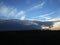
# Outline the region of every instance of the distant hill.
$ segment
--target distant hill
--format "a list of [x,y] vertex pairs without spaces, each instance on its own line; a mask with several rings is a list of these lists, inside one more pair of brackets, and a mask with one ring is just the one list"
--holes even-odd
[[21,30],[32,30],[37,29],[41,29],[41,27],[42,25],[49,26],[53,25],[53,22],[47,22],[35,21],[23,20],[12,19],[10,20],[0,20],[0,31],[7,30],[16,30],[14,31]]

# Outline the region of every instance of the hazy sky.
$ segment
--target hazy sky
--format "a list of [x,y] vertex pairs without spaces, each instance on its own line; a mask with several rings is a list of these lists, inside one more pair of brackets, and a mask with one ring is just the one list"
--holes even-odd
[[0,19],[15,19],[28,20],[34,20],[45,21],[49,21],[60,20],[60,0],[0,0]]

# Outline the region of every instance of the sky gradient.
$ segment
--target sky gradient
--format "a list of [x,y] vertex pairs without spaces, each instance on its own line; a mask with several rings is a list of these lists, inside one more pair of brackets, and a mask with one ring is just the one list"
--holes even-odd
[[43,21],[51,21],[60,20],[60,0],[0,0],[0,19],[15,19],[26,20],[30,20]]

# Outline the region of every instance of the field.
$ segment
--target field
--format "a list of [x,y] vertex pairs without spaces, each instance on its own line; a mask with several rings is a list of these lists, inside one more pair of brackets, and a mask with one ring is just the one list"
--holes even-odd
[[17,45],[15,44],[20,45],[26,45],[24,44],[28,45],[32,45],[30,44],[36,45],[34,44],[39,45],[37,44],[41,45],[39,44],[43,45],[47,45],[51,44],[49,45],[54,44],[60,44],[59,41],[60,43],[60,31],[46,31],[36,30],[33,30],[29,31],[11,31],[7,32],[9,31],[1,32],[0,33],[0,39],[2,40],[0,40],[2,43],[3,45],[4,43],[10,45],[8,44],[12,45],[10,44]]

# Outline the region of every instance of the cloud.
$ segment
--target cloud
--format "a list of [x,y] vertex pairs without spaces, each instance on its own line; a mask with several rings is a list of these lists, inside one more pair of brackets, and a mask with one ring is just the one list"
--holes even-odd
[[52,12],[50,13],[49,13],[37,16],[36,17],[32,17],[32,18],[36,18],[40,17],[44,18],[55,13],[56,12]]
[[38,16],[30,18],[29,20],[38,20],[43,21],[47,21],[53,18],[50,16],[56,12],[52,12],[50,13],[49,13]]
[[33,21],[37,19],[35,19],[34,19],[29,18],[25,20],[30,20]]
[[6,6],[5,4],[1,3],[0,6],[0,20],[2,17],[2,19],[6,18],[4,19],[19,19],[24,20],[25,18],[25,11],[22,10],[18,11],[18,9],[10,6]]
[[11,9],[8,7],[4,5],[3,5],[1,6],[0,7],[0,13],[1,15],[5,15],[9,13]]
[[34,25],[38,26],[39,24],[35,22],[29,20],[29,21],[24,24],[27,25]]
[[60,22],[55,22],[53,25],[53,27],[51,27],[51,30],[60,30]]
[[20,20],[24,20],[26,16],[25,13],[26,12],[22,10],[20,11],[16,14],[16,17],[19,16],[18,18],[20,18]]
[[8,15],[17,15],[15,14],[19,11],[15,8],[13,8],[9,13]]
[[24,15],[25,12],[22,10],[18,12],[17,15]]
[[20,20],[25,20],[25,15],[24,15],[22,16],[21,16]]
[[47,21],[60,21],[60,8],[57,10],[56,10],[54,14],[53,13],[54,17],[50,16],[53,17]]
[[60,21],[60,17],[55,17],[55,18],[48,20],[51,21]]
[[30,11],[36,9],[40,9],[44,6],[45,2],[43,2],[37,5],[33,6],[29,9],[27,10]]
[[52,26],[51,27],[47,26],[41,26],[41,29],[48,30],[60,30],[60,22],[54,22]]

